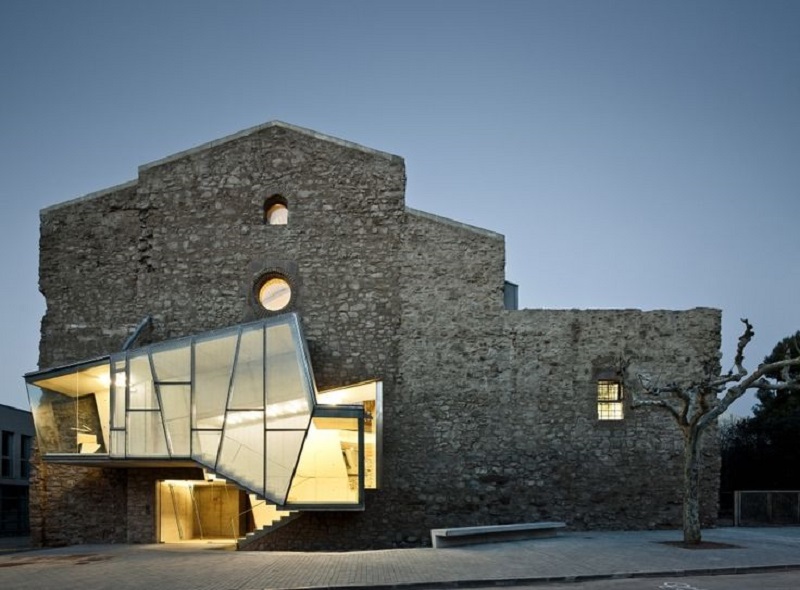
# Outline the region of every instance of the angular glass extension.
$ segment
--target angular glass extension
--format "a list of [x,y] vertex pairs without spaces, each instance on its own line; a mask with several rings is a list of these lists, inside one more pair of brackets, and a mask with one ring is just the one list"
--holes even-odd
[[34,383],[26,379],[37,435],[39,450],[42,455],[51,455],[108,453],[110,414],[110,375],[108,358],[104,358],[38,374]]
[[298,315],[292,313],[199,335],[165,342],[51,370],[25,375],[41,452],[45,460],[97,466],[197,464],[273,503],[298,509],[363,509],[363,489],[379,486],[382,390],[379,380],[318,393]]

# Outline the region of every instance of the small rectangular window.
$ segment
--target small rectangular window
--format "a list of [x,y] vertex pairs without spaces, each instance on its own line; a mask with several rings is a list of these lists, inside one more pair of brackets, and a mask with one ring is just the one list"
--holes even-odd
[[598,380],[597,385],[597,411],[599,420],[620,420],[624,418],[623,405],[623,392],[621,382],[613,380]]
[[1,451],[0,462],[0,477],[10,478],[13,477],[12,469],[13,465],[12,459],[13,457],[12,451],[13,441],[13,433],[9,431],[2,431],[2,436],[0,442]]
[[30,463],[32,444],[32,437],[25,435],[21,435],[20,454],[20,477],[26,479],[30,477]]
[[506,310],[518,310],[518,285],[508,281],[504,281],[504,287],[503,291],[504,299],[504,306]]

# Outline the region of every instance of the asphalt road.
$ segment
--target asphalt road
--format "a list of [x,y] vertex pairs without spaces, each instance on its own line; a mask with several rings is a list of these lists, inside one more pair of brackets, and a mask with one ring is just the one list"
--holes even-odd
[[[793,571],[731,575],[716,575],[692,577],[646,578],[609,579],[587,582],[549,584],[537,584],[526,586],[504,586],[503,590],[665,590],[800,590],[800,570]],[[477,590],[486,589],[497,590],[498,586],[479,586]]]

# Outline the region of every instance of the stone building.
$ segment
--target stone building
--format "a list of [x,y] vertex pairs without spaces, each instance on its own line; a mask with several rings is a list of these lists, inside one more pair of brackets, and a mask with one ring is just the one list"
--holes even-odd
[[29,534],[29,487],[30,463],[34,429],[31,412],[0,404],[0,536],[23,536]]
[[[42,210],[39,284],[48,306],[41,325],[40,371],[26,375],[41,449],[32,482],[31,523],[35,542],[50,544],[90,542],[163,542],[253,534],[239,546],[258,549],[358,549],[426,544],[430,528],[559,519],[575,529],[676,527],[680,524],[682,438],[666,415],[632,409],[615,369],[620,358],[632,359],[632,369],[669,379],[694,377],[719,354],[720,312],[706,307],[683,311],[514,309],[515,286],[505,281],[504,236],[405,206],[405,170],[402,158],[275,121],[139,167],[137,180]],[[716,442],[709,436],[704,451],[704,520],[715,518],[719,469]]]

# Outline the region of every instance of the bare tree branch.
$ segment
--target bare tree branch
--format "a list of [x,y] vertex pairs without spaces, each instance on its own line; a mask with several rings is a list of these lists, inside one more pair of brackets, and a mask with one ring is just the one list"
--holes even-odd
[[659,407],[665,409],[677,419],[679,418],[679,410],[675,408],[663,399],[649,400],[635,399],[632,403],[632,407],[635,408],[644,406]]
[[[785,365],[781,370],[781,380],[785,382],[790,382],[790,365]],[[791,360],[791,347],[787,342],[785,349],[784,360]]]
[[737,351],[735,356],[734,363],[738,373],[743,376],[747,374],[747,372],[743,365],[744,359],[744,351],[754,335],[754,332],[752,326],[747,318],[743,318],[739,320],[745,324],[745,331],[739,339],[737,346]]
[[657,387],[652,386],[652,379],[648,376],[637,374],[637,377],[644,393],[654,399],[645,400],[637,396],[635,390],[631,391],[633,399],[632,407],[647,406],[660,407],[666,409],[680,423],[682,407],[686,405],[681,403],[681,407],[677,407],[664,398],[668,395],[672,397],[678,396],[677,386],[674,384],[668,384],[664,387]]
[[[637,374],[641,393],[648,399],[642,399],[636,387],[630,387],[633,408],[648,406],[666,409],[673,417],[684,435],[684,542],[697,544],[701,539],[699,514],[698,461],[698,445],[703,432],[735,401],[752,388],[763,391],[800,390],[800,379],[789,370],[793,367],[800,367],[800,355],[791,359],[791,348],[787,346],[784,360],[762,364],[750,374],[744,366],[746,348],[754,336],[754,330],[748,319],[742,319],[744,330],[738,341],[733,367],[727,374],[718,375],[718,363],[709,361],[704,364],[705,377],[686,386],[673,381],[662,386],[648,377]],[[629,363],[621,363],[623,380],[627,379]],[[769,376],[780,375],[781,381],[770,380]]]

